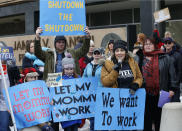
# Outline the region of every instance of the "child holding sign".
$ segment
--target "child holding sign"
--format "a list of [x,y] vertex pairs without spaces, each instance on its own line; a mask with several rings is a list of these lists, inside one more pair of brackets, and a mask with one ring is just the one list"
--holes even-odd
[[[62,78],[65,79],[72,79],[77,78],[80,76],[75,73],[75,64],[74,60],[71,55],[72,54],[67,53],[64,59],[62,60],[63,74]],[[82,121],[80,120],[75,120],[71,121],[61,122],[62,128],[64,128],[64,131],[78,131],[78,128]]]
[[[27,68],[24,68],[21,75],[22,77],[19,82],[21,83],[35,81],[33,80],[38,80],[38,78],[39,74],[37,72],[35,68],[31,67]],[[43,124],[39,124],[38,127],[40,127],[42,131],[55,131],[51,128],[53,127],[51,127],[46,123],[41,123]],[[34,127],[29,127],[33,129],[30,130],[34,130],[34,128],[38,126],[32,126]],[[25,129],[21,130],[23,131]]]

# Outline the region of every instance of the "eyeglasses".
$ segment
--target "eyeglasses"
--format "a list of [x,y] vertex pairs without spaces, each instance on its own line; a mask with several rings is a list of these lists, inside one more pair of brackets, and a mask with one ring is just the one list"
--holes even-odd
[[63,68],[66,70],[73,70],[75,68]]
[[153,43],[145,43],[144,46],[149,46],[153,45]]
[[98,52],[94,52],[94,55],[100,55],[102,53]]
[[170,44],[173,42],[167,41],[163,44],[167,44],[165,45]]

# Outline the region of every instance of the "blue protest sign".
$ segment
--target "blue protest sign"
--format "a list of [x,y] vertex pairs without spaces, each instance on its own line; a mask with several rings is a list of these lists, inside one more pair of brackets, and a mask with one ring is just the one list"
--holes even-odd
[[95,125],[94,129],[97,130],[143,130],[144,124],[144,116],[145,102],[145,98],[146,92],[145,94],[145,89],[138,89],[135,94],[136,95],[132,95],[129,93],[129,89],[122,89],[116,88],[118,89],[110,88],[100,88],[98,89],[97,90],[97,95],[95,111]]
[[2,60],[13,59],[14,58],[13,49],[12,47],[0,47],[0,59]]
[[96,78],[76,78],[78,79],[73,79],[63,80],[62,83],[63,85],[59,87],[50,88],[51,94],[53,97],[53,105],[54,105],[52,109],[53,117],[54,122],[68,121],[73,120],[85,118],[94,117],[94,109],[96,98],[95,89],[96,91],[98,81],[97,80]]
[[54,35],[85,35],[84,30],[84,29],[86,26],[86,21],[85,4],[85,0],[44,0],[40,0],[40,27],[42,27],[44,31],[43,31],[42,35],[49,35],[47,36]]
[[[18,129],[20,129],[33,126],[35,125],[49,121],[50,121],[51,117],[51,106],[50,104],[51,100],[49,92],[46,85],[44,81],[37,80],[37,81],[28,82],[14,86],[8,89],[10,96],[9,95],[11,102],[12,108],[15,118],[16,124]],[[4,93],[5,97],[6,96],[5,94],[5,90]]]

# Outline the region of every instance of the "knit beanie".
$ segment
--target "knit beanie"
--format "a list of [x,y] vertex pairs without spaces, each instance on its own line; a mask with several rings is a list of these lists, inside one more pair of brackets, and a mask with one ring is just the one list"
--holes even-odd
[[25,82],[26,78],[28,77],[39,76],[39,75],[36,70],[35,68],[31,67],[27,68],[24,68],[21,74],[22,79],[21,77],[20,81],[21,83]]
[[114,53],[117,48],[121,48],[125,50],[127,54],[128,51],[127,46],[127,42],[126,42],[122,40],[117,40],[119,41],[114,42],[113,51]]
[[65,49],[66,47],[67,41],[65,37],[66,36],[56,36],[54,42],[54,44],[55,48],[56,48],[55,44],[56,46],[56,42],[58,42],[60,40],[64,40],[65,42]]
[[63,70],[65,68],[75,68],[75,64],[74,59],[73,59],[71,54],[70,53],[66,53],[65,56],[62,61],[62,66]]

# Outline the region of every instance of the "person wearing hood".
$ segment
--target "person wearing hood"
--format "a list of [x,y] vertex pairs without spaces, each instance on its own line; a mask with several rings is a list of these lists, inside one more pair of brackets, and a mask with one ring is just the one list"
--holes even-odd
[[67,43],[67,41],[65,37],[63,36],[56,36],[54,42],[54,44],[55,50],[51,50],[43,51],[41,50],[40,39],[40,35],[43,31],[39,26],[36,31],[35,46],[34,45],[35,51],[35,56],[36,56],[40,59],[45,63],[44,69],[43,78],[45,81],[47,79],[48,73],[55,73],[62,72],[62,60],[65,56],[65,54],[66,52],[71,53],[72,57],[74,58],[76,67],[75,70],[77,74],[80,74],[80,72],[78,60],[82,57],[86,55],[89,49],[90,37],[90,33],[87,26],[85,30],[86,34],[84,41],[83,39],[83,44],[81,48],[77,49],[76,50],[72,49],[66,47]]
[[114,40],[110,40],[107,45],[105,51],[105,58],[109,60],[111,60],[111,56],[113,55],[113,50]]
[[[167,37],[163,39],[164,43],[164,52],[170,56],[173,60],[174,61],[174,65],[177,76],[178,85],[180,88],[180,83],[182,80],[182,66],[181,68],[182,62],[181,55],[177,50],[177,49],[176,45],[174,41],[171,37]],[[171,101],[174,102],[180,102],[180,89],[179,87],[177,91],[176,89],[175,95],[173,96]]]

